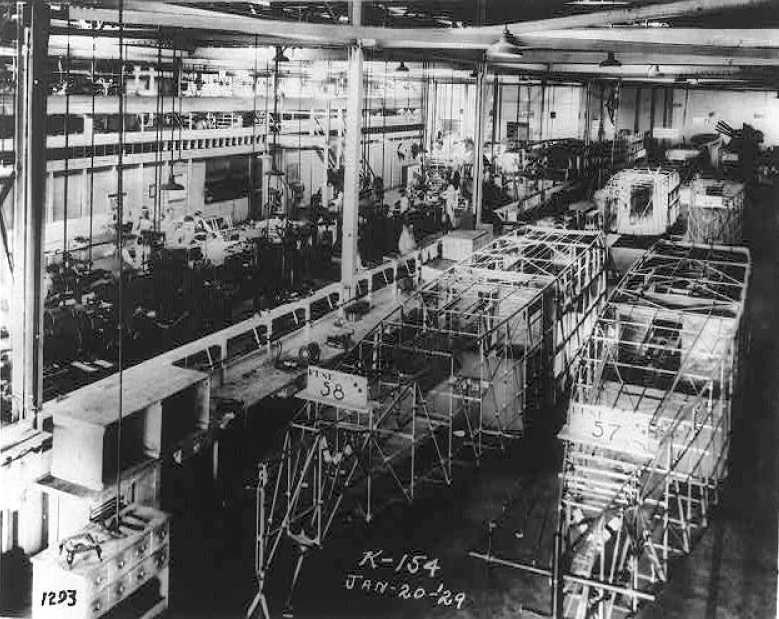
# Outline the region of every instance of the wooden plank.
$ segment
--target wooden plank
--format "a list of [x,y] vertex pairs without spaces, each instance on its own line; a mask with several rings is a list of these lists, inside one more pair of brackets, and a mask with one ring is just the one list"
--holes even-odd
[[[355,41],[362,41],[385,48],[418,49],[484,49],[496,41],[504,28],[503,24],[465,28],[388,28],[345,25],[318,24],[251,18],[241,15],[184,6],[170,2],[159,2],[128,0],[123,14],[125,23],[158,26],[167,25],[174,14],[178,27],[207,30],[231,31],[311,44],[345,45]],[[523,21],[506,24],[513,34],[518,35],[548,30],[601,26],[655,19],[665,19],[692,14],[701,14],[764,4],[766,0],[678,0],[670,2],[592,12],[553,18]],[[112,9],[71,7],[70,18],[114,22],[118,22],[118,11]]]
[[[285,389],[291,389],[294,393],[300,389],[298,381],[305,373],[306,369],[293,372],[282,371],[275,367],[275,356],[264,353],[258,353],[243,360],[230,368],[223,384],[212,388],[212,396],[216,398],[228,398],[240,400],[248,407],[253,406],[266,397]],[[326,341],[328,334],[337,328],[336,321],[340,322],[339,312],[333,312],[308,329],[302,329],[282,338],[281,342],[285,351],[295,352],[302,346],[316,341],[322,349],[320,363],[325,363],[340,355],[343,351],[326,346]],[[374,328],[384,316],[400,305],[404,296],[396,296],[390,286],[373,293],[371,311],[356,322],[347,324],[354,331],[353,340],[358,341]]]
[[[122,406],[125,415],[142,410],[208,378],[206,373],[182,368],[166,363],[152,363],[146,362],[124,370],[122,380]],[[56,425],[66,424],[72,421],[105,427],[115,422],[118,416],[119,394],[119,374],[115,373],[101,380],[78,389],[58,399],[47,402],[44,406],[44,416],[53,415]]]

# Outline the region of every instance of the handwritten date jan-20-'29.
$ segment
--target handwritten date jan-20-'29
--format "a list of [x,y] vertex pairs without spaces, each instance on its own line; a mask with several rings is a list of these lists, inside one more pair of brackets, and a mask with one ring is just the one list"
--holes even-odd
[[416,586],[407,582],[396,583],[385,580],[367,578],[359,574],[350,574],[346,576],[344,587],[348,590],[357,590],[367,593],[378,595],[389,595],[405,600],[419,600],[426,599],[433,600],[436,606],[455,606],[459,611],[465,602],[466,598],[465,592],[459,592],[455,593],[445,588],[444,583],[439,583],[435,589],[422,586]]

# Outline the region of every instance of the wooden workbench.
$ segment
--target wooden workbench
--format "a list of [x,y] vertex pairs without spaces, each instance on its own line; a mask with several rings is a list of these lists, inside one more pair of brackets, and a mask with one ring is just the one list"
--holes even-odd
[[[290,395],[300,390],[299,380],[305,373],[305,369],[292,372],[280,370],[275,367],[276,354],[261,351],[251,354],[225,370],[224,379],[221,385],[212,385],[212,398],[227,398],[240,400],[247,407],[253,406],[266,397],[281,392]],[[344,351],[327,346],[326,341],[328,334],[337,329],[338,312],[333,312],[316,323],[279,339],[282,347],[282,355],[296,355],[299,348],[311,342],[318,343],[322,351],[321,362],[329,361]],[[344,321],[343,327],[353,331],[352,340],[357,342],[374,327],[406,297],[403,293],[394,293],[392,286],[388,286],[372,294],[371,311],[355,322]]]

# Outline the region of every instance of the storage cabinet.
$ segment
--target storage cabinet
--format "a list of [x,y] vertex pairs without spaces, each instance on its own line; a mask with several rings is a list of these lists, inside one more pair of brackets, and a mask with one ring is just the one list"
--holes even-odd
[[98,618],[126,601],[143,587],[154,589],[155,596],[144,596],[148,607],[141,609],[141,616],[150,617],[160,614],[167,608],[169,548],[168,515],[153,508],[134,505],[121,510],[122,524],[118,531],[109,531],[95,524],[90,524],[80,530],[79,534],[90,534],[100,545],[101,557],[93,550],[75,555],[72,565],[68,565],[66,550],[61,553],[55,544],[33,558],[33,582],[32,613],[33,619],[58,617],[87,618]]

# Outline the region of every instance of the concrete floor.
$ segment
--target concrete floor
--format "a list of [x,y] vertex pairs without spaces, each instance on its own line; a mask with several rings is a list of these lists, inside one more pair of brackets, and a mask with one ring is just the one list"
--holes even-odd
[[[554,503],[553,481],[558,460],[556,443],[538,440],[520,444],[510,456],[492,458],[477,470],[463,470],[454,489],[433,491],[411,508],[384,513],[367,528],[359,524],[340,529],[324,550],[313,555],[305,566],[295,598],[296,618],[401,617],[412,619],[427,617],[489,618],[532,617],[549,610],[549,587],[544,578],[524,575],[507,567],[490,568],[466,554],[480,545],[488,520],[496,515],[507,498],[538,491],[538,500]],[[777,482],[777,413],[779,406],[779,331],[777,327],[776,288],[779,260],[779,188],[758,190],[748,212],[747,235],[754,263],[749,295],[752,342],[746,374],[748,382],[746,404],[734,420],[730,476],[713,523],[690,556],[673,564],[670,581],[657,603],[643,608],[639,617],[771,618],[776,616],[779,489]],[[252,596],[253,494],[247,490],[233,512],[216,511],[207,519],[207,492],[176,510],[173,529],[171,617],[242,617]],[[387,567],[374,571],[397,588],[381,594],[344,589],[347,574],[355,572],[364,550],[381,548],[396,560],[405,553],[421,553],[438,558],[441,568],[433,578],[419,574],[402,578]],[[434,594],[440,583],[454,593],[466,593],[462,609],[438,604],[438,596],[404,600],[397,597],[406,581],[413,592],[419,587]],[[270,582],[272,616],[279,617],[284,604],[283,586]],[[250,446],[268,437],[267,426],[243,437]],[[288,411],[257,411],[281,420]],[[196,495],[200,485],[192,480],[189,497]],[[248,449],[244,456],[250,461],[257,449]],[[197,519],[185,516],[199,511]]]

